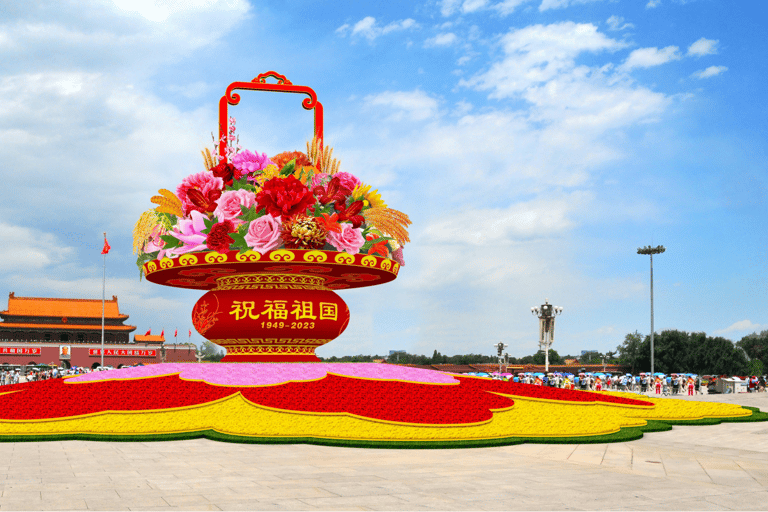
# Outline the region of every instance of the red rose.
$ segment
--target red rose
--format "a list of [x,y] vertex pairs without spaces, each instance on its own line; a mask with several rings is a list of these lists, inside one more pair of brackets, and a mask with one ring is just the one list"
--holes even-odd
[[208,235],[206,242],[208,248],[217,252],[223,253],[229,250],[230,245],[235,241],[228,234],[235,231],[234,223],[230,220],[226,220],[213,225]]
[[230,163],[224,161],[219,164],[211,169],[211,171],[215,177],[222,178],[226,186],[232,186],[234,176],[239,178],[239,173],[237,169]]
[[256,201],[258,205],[258,209],[266,208],[266,212],[274,217],[279,217],[285,219],[289,218],[297,214],[305,213],[306,209],[315,203],[315,199],[311,191],[301,182],[292,175],[285,178],[274,178],[266,182],[256,197]]

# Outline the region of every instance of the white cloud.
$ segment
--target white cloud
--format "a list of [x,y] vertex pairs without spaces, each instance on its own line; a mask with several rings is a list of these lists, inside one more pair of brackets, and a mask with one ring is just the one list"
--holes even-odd
[[714,331],[718,335],[736,332],[750,331],[755,332],[759,332],[764,329],[768,328],[768,324],[756,324],[746,318],[745,320],[738,321],[725,328],[720,330]]
[[74,249],[66,245],[54,235],[35,229],[10,224],[0,221],[0,271],[6,272],[20,269],[37,270],[65,260],[74,253]]
[[461,0],[440,0],[440,10],[442,15],[446,17],[452,15],[458,8],[461,3]]
[[524,3],[531,1],[532,0],[504,0],[494,5],[493,4],[492,8],[498,11],[502,16],[506,16],[514,12],[516,8]]
[[679,48],[675,46],[669,46],[661,49],[654,47],[642,48],[632,51],[626,60],[619,68],[621,71],[628,71],[637,68],[647,68],[661,65],[674,60],[678,60],[682,57],[679,52]]
[[615,15],[613,15],[606,20],[609,30],[614,31],[620,31],[629,28],[634,28],[634,25],[631,23],[625,23],[625,18]]
[[442,33],[432,38],[426,39],[424,46],[428,47],[449,46],[454,44],[458,40],[457,36],[453,33],[449,32],[450,33]]
[[419,27],[415,20],[410,18],[392,22],[383,27],[379,26],[374,17],[368,16],[353,25],[345,24],[334,30],[338,35],[345,36],[351,29],[351,35],[356,36],[365,37],[370,43],[381,36],[391,32],[400,31],[417,28]]
[[661,0],[649,0],[646,5],[646,9],[650,9],[658,7],[660,4],[661,6]]
[[400,120],[404,118],[416,121],[420,121],[434,117],[437,112],[439,102],[419,89],[411,92],[397,91],[387,91],[377,94],[364,97],[365,104],[369,107],[386,107],[389,112],[389,120]]
[[583,4],[602,0],[542,0],[542,1],[539,7],[539,11],[544,11],[552,9],[557,9],[566,8],[572,5]]
[[613,51],[623,48],[626,44],[609,38],[597,31],[597,27],[591,24],[578,24],[569,21],[548,25],[534,25],[507,33],[500,39],[505,56],[501,61],[493,64],[489,70],[468,80],[460,80],[460,85],[473,87],[479,90],[492,90],[490,97],[503,98],[515,95],[534,85],[549,81],[564,72],[575,68],[575,58],[584,52],[595,53],[606,51]]
[[692,74],[692,76],[699,79],[703,79],[715,76],[724,72],[729,69],[725,66],[711,66],[703,70],[698,71]]
[[717,46],[719,42],[718,40],[711,40],[703,37],[698,40],[689,46],[687,53],[688,56],[696,56],[700,57],[705,55],[716,54],[717,52]]
[[463,13],[469,13],[477,11],[487,6],[488,0],[464,0],[461,8]]
[[443,216],[440,220],[432,223],[423,230],[422,235],[430,244],[454,244],[480,246],[491,246],[506,245],[513,241],[544,237],[550,237],[572,229],[576,222],[568,216],[572,211],[588,207],[591,196],[580,191],[558,197],[543,197],[530,201],[516,203],[505,208],[475,208],[462,212],[451,213]]

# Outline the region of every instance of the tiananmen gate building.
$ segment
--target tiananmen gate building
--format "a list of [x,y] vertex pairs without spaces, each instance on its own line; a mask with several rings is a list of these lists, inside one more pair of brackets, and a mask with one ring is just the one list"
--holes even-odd
[[[101,364],[102,301],[97,299],[71,299],[24,297],[16,297],[13,291],[9,293],[8,308],[0,313],[0,366],[17,365],[51,364],[68,367],[72,366],[94,368]],[[165,344],[164,335],[134,335],[134,341],[129,340],[130,333],[136,330],[136,326],[123,324],[130,316],[119,312],[117,296],[104,302],[104,365],[117,367],[141,363],[148,364],[164,362],[197,362],[195,347],[188,344]]]

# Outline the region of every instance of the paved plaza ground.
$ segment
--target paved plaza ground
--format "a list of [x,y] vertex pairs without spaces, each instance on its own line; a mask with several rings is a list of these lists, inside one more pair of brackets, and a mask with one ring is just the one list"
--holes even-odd
[[[768,510],[768,422],[724,424],[713,426],[675,426],[671,431],[646,434],[641,440],[624,443],[588,445],[544,445],[534,444],[478,449],[428,450],[359,449],[302,445],[244,445],[201,440],[149,443],[71,441],[28,443],[0,443],[0,510],[486,510],[559,510],[563,509],[630,510]],[[743,404],[768,411],[768,393],[698,396],[693,399]]]

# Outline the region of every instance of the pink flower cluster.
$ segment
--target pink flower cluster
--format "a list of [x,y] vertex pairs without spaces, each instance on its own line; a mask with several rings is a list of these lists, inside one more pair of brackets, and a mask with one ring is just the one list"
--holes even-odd
[[459,382],[449,374],[438,371],[375,363],[241,363],[236,365],[215,363],[165,363],[156,365],[125,368],[103,372],[96,372],[66,379],[66,383],[77,383],[107,380],[126,380],[177,374],[184,380],[202,381],[215,385],[240,386],[262,386],[321,379],[329,373],[339,375],[369,379],[438,384],[455,384]]

